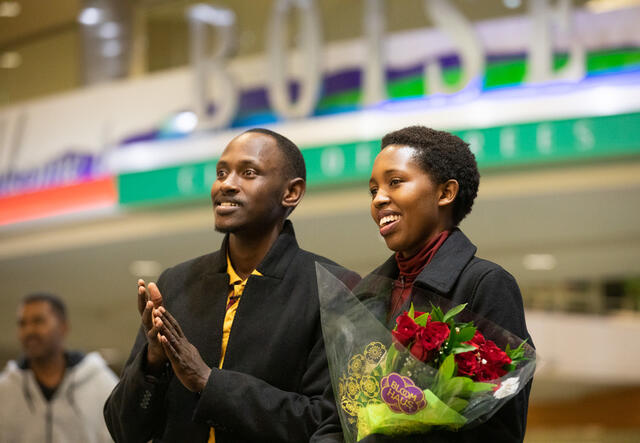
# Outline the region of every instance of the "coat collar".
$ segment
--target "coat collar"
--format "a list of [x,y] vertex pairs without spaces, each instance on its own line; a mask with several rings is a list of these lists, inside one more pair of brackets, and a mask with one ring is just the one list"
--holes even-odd
[[447,240],[443,244],[434,256],[431,262],[423,270],[416,279],[416,283],[436,290],[441,293],[448,293],[453,287],[463,269],[474,256],[478,248],[458,229],[454,229]]
[[[285,220],[284,226],[278,237],[267,253],[262,262],[258,265],[257,269],[262,275],[282,279],[295,256],[298,249],[299,249],[292,223],[288,220]],[[229,234],[226,234],[222,243],[220,250],[210,256],[210,262],[207,267],[213,272],[226,274],[227,266],[226,258],[229,238]]]
[[[456,228],[452,232],[433,257],[431,261],[418,276],[414,283],[434,290],[440,293],[448,293],[453,287],[463,269],[476,253],[477,248],[466,236],[463,232]],[[389,276],[396,278],[399,272],[394,254],[373,273]]]

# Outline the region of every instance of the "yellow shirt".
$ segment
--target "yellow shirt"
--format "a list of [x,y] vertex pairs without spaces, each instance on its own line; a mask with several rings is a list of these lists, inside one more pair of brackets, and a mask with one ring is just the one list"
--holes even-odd
[[[228,294],[227,303],[228,308],[226,312],[223,325],[223,330],[221,350],[221,356],[219,364],[219,368],[222,368],[226,352],[226,350],[232,325],[240,299],[246,285],[248,278],[243,280],[236,272],[233,267],[228,254],[227,255],[227,272],[230,278],[229,284],[233,287]],[[215,443],[215,436],[214,429],[211,427],[208,443]],[[254,269],[251,274],[261,276],[262,274],[258,271]],[[237,297],[236,301],[229,307],[229,303],[233,297]]]

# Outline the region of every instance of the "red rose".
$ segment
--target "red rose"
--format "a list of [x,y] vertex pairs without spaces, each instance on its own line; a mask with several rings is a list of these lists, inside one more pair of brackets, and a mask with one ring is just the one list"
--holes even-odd
[[449,327],[446,323],[440,322],[430,322],[424,327],[419,327],[419,328],[416,334],[416,339],[414,343],[411,347],[411,353],[418,359],[422,361],[426,361],[430,358],[430,354],[439,349],[440,347],[449,336]]
[[443,322],[428,322],[425,328],[425,344],[428,350],[434,350],[439,349],[442,344],[446,341],[449,336],[450,330],[448,324]]
[[406,310],[405,313],[397,317],[396,321],[397,325],[395,329],[392,332],[393,337],[400,343],[406,347],[414,337],[419,327],[412,318],[408,316]]
[[487,360],[488,364],[494,367],[500,368],[507,364],[511,363],[511,360],[506,353],[499,348],[493,341],[487,340],[484,345],[479,348],[480,357]]
[[474,378],[475,381],[483,382],[490,381],[494,380],[500,377],[506,373],[506,371],[498,370],[494,368],[489,367],[485,365],[479,365],[478,372]]
[[512,362],[506,353],[499,348],[492,340],[486,340],[484,344],[480,346],[477,352],[479,359],[479,366],[477,374],[477,381],[484,381],[491,380],[504,376],[508,371],[503,367]]
[[469,351],[455,355],[455,360],[457,364],[458,368],[458,375],[462,376],[466,376],[473,377],[478,370],[478,365],[479,365],[476,352],[474,351]]
[[428,358],[429,354],[429,350],[425,347],[424,338],[426,328],[420,326],[416,334],[416,339],[410,349],[411,354],[419,360],[425,362]]
[[485,343],[485,339],[483,335],[477,330],[476,331],[473,338],[467,342],[466,343],[474,346],[478,348]]

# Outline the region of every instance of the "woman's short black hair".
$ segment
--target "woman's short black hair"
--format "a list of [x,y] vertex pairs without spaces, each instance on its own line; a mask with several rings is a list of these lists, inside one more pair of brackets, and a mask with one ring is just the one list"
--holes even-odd
[[252,128],[244,132],[247,133],[258,133],[270,136],[275,140],[277,145],[284,157],[286,163],[283,167],[288,179],[299,178],[306,180],[306,168],[303,156],[296,144],[284,136],[274,131],[264,128]]
[[381,150],[390,145],[408,146],[415,149],[415,159],[419,166],[428,173],[437,184],[441,184],[452,178],[460,184],[458,194],[453,204],[453,223],[456,227],[470,211],[478,191],[480,175],[475,157],[469,148],[469,144],[451,133],[436,130],[422,126],[410,126],[389,133],[382,138]]

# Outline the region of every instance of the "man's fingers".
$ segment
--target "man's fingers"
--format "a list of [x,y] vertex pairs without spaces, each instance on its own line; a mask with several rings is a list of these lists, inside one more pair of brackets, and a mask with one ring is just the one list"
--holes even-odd
[[175,330],[171,324],[165,319],[167,318],[162,316],[161,310],[154,310],[156,316],[157,314],[156,320],[156,324],[161,334],[167,338],[177,349],[177,342],[178,338]]
[[175,349],[164,335],[158,334],[158,339],[167,356],[171,363],[175,366],[178,362],[178,357],[177,353]]
[[137,300],[138,310],[141,315],[142,313],[145,308],[148,297],[146,290],[145,284],[144,280],[140,279],[139,281],[138,279],[138,285],[137,289],[138,293]]
[[153,327],[153,323],[152,314],[153,304],[149,301],[147,301],[143,310],[141,314],[142,314],[142,323],[144,327],[147,331],[151,330]]
[[165,353],[171,358],[174,363],[178,362],[180,358],[178,350],[168,337],[161,334],[160,333],[159,338],[160,342],[165,350]]
[[163,308],[159,310],[161,315],[165,321],[165,323],[169,326],[174,330],[176,335],[181,337],[184,336],[184,335],[178,322],[166,309]]
[[163,300],[162,296],[157,286],[154,282],[151,282],[147,287],[150,299],[153,303],[154,308],[158,308],[158,307],[162,306]]

